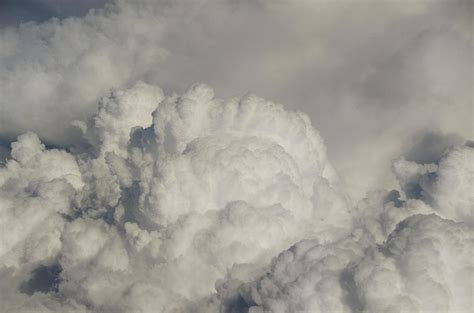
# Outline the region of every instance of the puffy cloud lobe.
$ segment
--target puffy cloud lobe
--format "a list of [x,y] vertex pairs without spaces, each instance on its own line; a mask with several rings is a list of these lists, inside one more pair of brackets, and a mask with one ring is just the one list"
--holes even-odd
[[376,244],[382,244],[386,239],[395,229],[399,222],[413,215],[420,214],[430,214],[434,213],[434,209],[421,200],[415,199],[411,199],[403,200],[399,192],[395,190],[389,192],[382,190],[370,192],[367,197],[360,201],[354,211],[354,227],[363,229],[366,233]]
[[[133,256],[124,276],[130,275],[128,287],[123,286],[122,292],[128,292],[123,304],[136,303],[137,307],[167,311],[177,305],[170,302],[162,303],[154,298],[182,299],[178,302],[193,301],[212,293],[215,281],[237,265],[250,263],[252,268],[258,269],[268,262],[272,256],[309,233],[326,232],[333,227],[348,228],[350,217],[343,197],[336,192],[337,176],[327,160],[323,142],[304,114],[285,111],[281,106],[253,96],[225,101],[214,98],[213,90],[204,85],[194,85],[182,96],[172,96],[163,100],[153,113],[153,124],[147,128],[133,128],[127,150],[115,154],[111,148],[105,158],[99,157],[85,163],[85,171],[92,164],[102,169],[97,176],[99,180],[106,176],[115,182],[106,185],[94,183],[90,190],[96,197],[105,199],[96,203],[108,203],[114,219],[126,233],[124,244]],[[105,285],[112,283],[89,271],[85,280]],[[92,300],[90,296],[83,299],[108,308],[114,307],[111,302],[103,303]],[[89,123],[87,133],[96,133],[97,123]],[[157,264],[154,270],[147,270],[148,264]],[[332,206],[321,206],[322,201],[331,202]],[[109,201],[110,195],[114,195],[114,201]],[[115,191],[110,191],[110,185],[114,186]],[[126,129],[132,129],[128,123]]]
[[108,225],[103,220],[78,219],[66,226],[62,234],[63,248],[61,252],[60,263],[63,269],[61,277],[64,281],[60,286],[60,293],[68,298],[73,298],[85,303],[98,307],[105,303],[112,303],[118,301],[125,285],[121,280],[127,277],[124,273],[128,268],[129,263],[127,251],[115,228]]
[[365,308],[370,312],[467,312],[472,308],[473,302],[472,298],[474,266],[472,255],[474,247],[474,233],[471,227],[464,224],[442,219],[435,215],[415,215],[401,222],[382,247],[365,257],[354,269],[354,280],[357,287],[358,297]]
[[325,178],[333,179],[331,169],[325,158],[326,153],[324,144],[318,133],[313,128],[307,115],[302,113],[285,111],[282,105],[269,102],[252,94],[240,99],[232,99],[224,103],[220,100],[214,98],[214,91],[207,86],[198,84],[190,88],[185,94],[178,98],[171,97],[160,106],[155,113],[154,126],[155,132],[160,142],[159,149],[171,153],[183,151],[193,139],[219,132],[233,136],[260,137],[274,141],[285,149],[307,173],[308,176],[323,172]]
[[69,307],[81,307],[68,300],[63,304],[57,302],[47,296],[39,295],[28,296],[18,292],[22,290],[29,294],[31,288],[47,289],[40,277],[38,281],[34,282],[35,269],[47,268],[55,265],[62,248],[62,242],[61,238],[66,222],[66,217],[73,213],[75,192],[83,187],[82,174],[74,156],[64,151],[53,149],[45,149],[35,134],[28,133],[19,137],[18,141],[12,144],[11,157],[4,167],[0,167],[0,276],[2,276],[0,301],[5,312],[32,312],[36,311],[49,312],[48,308],[55,307],[59,310]]
[[339,241],[322,244],[317,240],[301,242],[280,254],[273,262],[267,274],[251,283],[243,284],[232,284],[232,280],[218,283],[217,305],[212,308],[224,312],[238,312],[242,311],[255,312],[326,312],[330,311],[345,312],[361,311],[368,312],[467,312],[471,309],[473,286],[472,277],[474,269],[471,255],[474,248],[474,232],[467,225],[443,219],[435,215],[414,215],[402,221],[383,245],[375,246],[364,238],[365,234],[360,230],[356,231],[353,236]]
[[[350,262],[360,257],[364,246],[358,243],[356,237],[330,243],[324,243],[317,240],[307,240],[298,243],[288,250],[281,253],[273,262],[269,273],[260,278],[255,282],[238,288],[238,300],[243,301],[250,312],[273,312],[277,313],[290,312],[350,312],[357,307],[349,293],[353,291],[350,286],[345,286],[342,282],[345,278],[343,272]],[[235,297],[225,300],[224,311],[230,311],[236,304]],[[218,286],[218,292],[222,293],[226,286],[223,284]]]
[[136,127],[144,127],[150,125],[152,118],[151,114],[163,98],[163,94],[160,88],[140,82],[125,91],[113,90],[110,96],[102,98],[99,104],[98,112],[91,117],[87,122],[75,121],[74,125],[81,130],[83,136],[87,139],[88,145],[75,148],[84,174],[83,179],[87,182],[84,191],[84,195],[81,199],[81,207],[95,210],[98,215],[110,212],[110,208],[116,206],[121,196],[120,181],[131,183],[131,174],[121,158],[127,155],[127,147],[131,131]]
[[[387,192],[381,191],[370,193],[353,211],[354,221],[352,235],[343,239],[323,241],[319,239],[301,241],[275,258],[266,273],[256,280],[251,277],[256,275],[230,275],[216,284],[217,294],[207,301],[203,311],[236,312],[348,312],[360,311],[369,312],[468,312],[473,305],[472,300],[474,267],[471,256],[474,248],[474,236],[469,215],[474,201],[472,197],[471,148],[468,144],[449,148],[438,159],[437,164],[420,164],[400,158],[392,167],[409,199],[404,199],[398,191]],[[417,194],[410,192],[416,187],[420,189]]]
[[474,195],[472,192],[472,186],[474,186],[474,148],[467,146],[458,146],[450,150],[440,161],[434,179],[431,179],[422,185],[427,201],[432,204],[441,215],[453,220],[460,222],[464,222],[474,226]]
[[[69,214],[72,210],[72,202],[75,190],[83,186],[80,170],[73,156],[63,151],[57,150],[46,150],[35,134],[28,133],[19,137],[18,141],[12,145],[11,158],[4,168],[0,168],[0,179],[1,205],[0,216],[2,235],[0,239],[0,258],[3,266],[15,267],[30,264],[36,264],[41,261],[53,258],[60,248],[60,236],[64,222],[59,214]],[[61,163],[61,168],[55,165]]]
[[132,128],[149,126],[151,122],[151,113],[163,99],[163,94],[160,88],[140,82],[126,91],[112,91],[110,96],[102,98],[99,104],[98,112],[91,117],[87,124],[80,121],[74,123],[83,133],[83,134],[92,147],[100,149],[99,153],[104,156],[108,152],[113,152],[119,155],[123,155],[126,150]]
[[468,145],[463,145],[450,148],[440,158],[437,164],[421,164],[407,161],[403,158],[398,159],[393,165],[394,171],[398,179],[408,198],[415,198],[420,199],[430,205],[443,217],[473,225],[474,197],[472,190],[474,183],[474,170],[473,166],[474,156],[474,149]]
[[[164,100],[154,113],[153,129],[156,135],[156,153],[159,163],[155,165],[156,177],[144,172],[142,160],[130,159],[143,169],[139,172],[141,182],[150,177],[150,195],[144,199],[143,208],[147,207],[146,201],[153,201],[153,211],[148,215],[153,219],[176,219],[183,211],[202,211],[221,208],[228,202],[236,200],[244,200],[253,205],[270,205],[281,202],[285,207],[302,210],[311,207],[310,198],[314,191],[312,186],[318,178],[325,180],[330,185],[336,184],[336,176],[326,157],[325,149],[319,134],[311,127],[308,117],[298,112],[286,112],[283,107],[253,96],[248,96],[241,99],[232,99],[226,102],[214,98],[213,92],[208,86],[196,85],[179,98],[173,97]],[[151,214],[161,214],[161,218],[154,218]],[[174,214],[176,217],[167,217],[162,214]],[[159,209],[162,205],[169,213]],[[205,199],[208,194],[211,198]]]

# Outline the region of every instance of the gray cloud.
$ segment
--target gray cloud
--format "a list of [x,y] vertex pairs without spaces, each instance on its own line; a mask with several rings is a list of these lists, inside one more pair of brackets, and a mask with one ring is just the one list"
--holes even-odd
[[[82,16],[0,29],[0,280],[0,302],[5,312],[129,313],[168,312],[359,312],[375,313],[401,310],[409,312],[468,312],[472,305],[473,195],[473,160],[472,135],[472,4],[468,1],[255,1],[188,1],[120,0]],[[91,2],[41,1],[56,16],[80,15]],[[247,92],[254,91],[271,101]]]
[[[324,1],[279,2],[185,1],[121,1],[103,11],[97,11],[79,19],[69,19],[2,31],[1,77],[3,94],[0,133],[9,140],[27,130],[35,131],[47,142],[65,145],[81,137],[69,126],[73,119],[84,119],[91,114],[99,97],[108,93],[109,89],[130,86],[138,79],[161,85],[166,92],[182,91],[197,80],[207,82],[215,87],[218,94],[228,96],[253,91],[295,109],[307,111],[326,139],[331,156],[357,197],[371,186],[394,181],[382,169],[413,133],[428,129],[457,133],[466,138],[472,137],[472,101],[470,93],[472,86],[472,35],[471,31],[472,5],[470,1],[374,1],[328,3]],[[370,179],[359,174],[362,167],[365,172],[377,168]],[[353,167],[355,157],[359,166]]]
[[[322,139],[306,114],[287,110],[282,106],[252,95],[224,100],[216,97],[213,89],[203,84],[192,85],[184,94],[165,97],[161,89],[153,85],[139,83],[129,89],[115,92],[100,101],[97,111],[85,122],[75,121],[87,144],[66,151],[47,147],[31,132],[22,135],[12,144],[11,157],[0,171],[0,290],[0,298],[6,312],[42,311],[47,312],[257,312],[331,311],[352,312],[359,310],[370,312],[398,309],[415,312],[430,312],[435,305],[447,312],[467,312],[472,305],[472,260],[469,253],[472,249],[474,200],[471,193],[473,148],[465,145],[449,147],[436,164],[421,164],[401,158],[394,162],[393,169],[405,194],[395,191],[374,190],[356,206],[351,205],[338,177],[329,161]],[[419,196],[412,197],[405,186],[413,183],[420,187]]]
[[406,160],[422,164],[438,163],[441,158],[446,151],[448,149],[454,146],[461,145],[465,142],[459,135],[453,134],[445,134],[433,132],[429,132],[425,133],[421,133],[414,137],[414,143],[405,154]]
[[2,0],[0,3],[0,27],[10,27],[19,25],[20,23],[33,22],[43,22],[53,17],[57,17],[62,18],[70,16],[83,16],[92,8],[102,7],[109,0],[84,0],[80,1],[68,0]]

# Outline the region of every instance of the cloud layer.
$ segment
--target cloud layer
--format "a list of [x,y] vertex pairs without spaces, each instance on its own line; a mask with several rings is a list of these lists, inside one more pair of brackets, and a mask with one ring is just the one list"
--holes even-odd
[[446,149],[435,163],[423,164],[401,158],[392,165],[406,197],[395,191],[375,191],[355,207],[351,206],[329,161],[321,138],[305,114],[285,110],[282,106],[252,95],[224,100],[216,98],[212,89],[204,84],[193,85],[182,95],[164,96],[160,88],[142,82],[127,90],[115,92],[100,101],[97,113],[85,122],[75,122],[88,144],[75,147],[69,151],[45,148],[34,133],[23,134],[12,146],[11,157],[0,171],[1,220],[0,263],[2,301],[5,312],[172,312],[352,312],[356,311],[377,312],[405,311],[416,312],[468,312],[472,305],[472,289],[474,234],[471,223],[474,201],[471,195],[473,148],[468,145],[458,145]]
[[[474,246],[474,145],[463,138],[472,138],[472,2],[463,0],[388,1],[246,1],[214,0],[192,1],[117,0],[81,16],[0,28],[0,285],[1,312],[132,313],[181,313],[406,312],[468,312],[473,308]],[[99,4],[39,1],[62,17]],[[264,99],[247,91],[256,90]]]
[[[166,92],[182,91],[195,81],[204,81],[215,87],[218,94],[226,97],[252,91],[289,107],[307,112],[326,140],[333,161],[344,177],[354,199],[361,198],[366,190],[382,184],[395,183],[385,164],[399,152],[415,133],[429,131],[453,132],[467,138],[472,137],[472,72],[472,2],[467,0],[385,1],[341,1],[334,3],[323,1],[277,1],[237,2],[226,0],[184,1],[118,0],[102,9],[94,9],[82,18],[73,17],[0,30],[0,91],[1,95],[0,136],[10,141],[23,132],[33,131],[49,144],[68,146],[82,138],[69,124],[76,119],[85,120],[93,113],[98,99],[112,88],[129,88],[139,80],[162,86]],[[61,4],[66,12],[71,2]],[[54,1],[47,1],[50,7],[58,6]]]

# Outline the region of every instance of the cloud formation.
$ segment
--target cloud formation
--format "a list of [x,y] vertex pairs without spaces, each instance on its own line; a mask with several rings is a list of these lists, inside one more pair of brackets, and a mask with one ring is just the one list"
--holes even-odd
[[[333,161],[344,177],[354,199],[358,199],[371,187],[395,182],[385,166],[401,149],[414,133],[426,130],[457,133],[466,138],[472,137],[472,102],[470,92],[473,86],[470,68],[472,61],[472,3],[468,0],[429,0],[406,3],[397,1],[342,1],[335,3],[324,1],[277,1],[237,2],[226,0],[182,1],[118,0],[100,9],[94,9],[84,16],[50,20],[40,24],[28,24],[0,30],[0,94],[0,137],[10,141],[25,131],[33,131],[49,144],[67,146],[83,137],[69,124],[74,120],[85,120],[93,113],[98,99],[112,88],[129,88],[139,80],[162,86],[166,92],[181,91],[196,81],[204,81],[215,87],[218,94],[226,97],[253,91],[270,99],[307,112],[326,140]],[[67,11],[72,1],[62,1],[61,8]],[[42,1],[50,7],[57,7],[56,1]]]
[[[437,162],[428,165],[400,159],[392,166],[407,197],[396,191],[375,191],[355,207],[351,206],[328,159],[323,141],[306,114],[284,110],[283,106],[252,95],[224,100],[216,98],[212,89],[204,84],[193,85],[182,95],[164,96],[160,88],[142,82],[129,89],[114,92],[100,101],[97,112],[87,122],[75,122],[87,142],[68,151],[46,148],[33,133],[22,134],[12,146],[11,157],[0,171],[1,220],[3,233],[0,249],[1,297],[5,312],[229,312],[315,312],[342,311],[388,312],[394,310],[417,312],[468,312],[472,305],[472,254],[474,234],[472,227],[472,147],[461,144],[447,149]],[[406,186],[416,182],[423,191],[412,197]]]
[[[472,2],[463,0],[425,0],[408,4],[397,1],[264,1],[238,2],[227,0],[182,1],[118,0],[84,15],[0,29],[0,284],[1,312],[133,313],[354,312],[469,312],[473,306],[474,196],[474,144],[463,139],[472,137],[472,30]],[[78,12],[77,2],[44,1],[45,6]],[[247,92],[253,89],[271,101]]]

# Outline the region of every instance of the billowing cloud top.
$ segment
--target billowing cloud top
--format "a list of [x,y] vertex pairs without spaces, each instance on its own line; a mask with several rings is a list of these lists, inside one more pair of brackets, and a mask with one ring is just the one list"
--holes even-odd
[[192,85],[184,94],[165,97],[160,88],[139,82],[132,89],[114,92],[100,101],[97,113],[85,122],[75,122],[88,143],[69,150],[47,149],[33,132],[24,134],[12,145],[11,157],[0,171],[0,219],[2,232],[0,247],[1,301],[5,312],[191,312],[390,312],[394,310],[404,312],[468,312],[472,306],[474,233],[472,229],[473,199],[471,194],[473,147],[460,145],[447,149],[433,164],[422,164],[401,159],[394,162],[393,168],[407,197],[402,199],[398,192],[375,191],[356,207],[351,207],[340,187],[339,179],[328,160],[323,142],[305,114],[285,110],[282,106],[252,95],[224,100],[215,98],[213,89],[203,84]]
[[[474,306],[474,145],[462,139],[472,137],[472,0],[382,1],[308,1],[157,0],[74,1],[34,0],[64,18],[0,28],[0,313],[264,313],[325,312],[404,313],[468,313]],[[272,102],[253,94],[231,97],[253,89]]]
[[[132,0],[109,1],[104,7],[98,9],[103,0],[32,0],[14,2],[35,3],[72,17],[0,29],[0,138],[10,142],[25,131],[33,131],[48,144],[68,147],[81,141],[82,136],[69,124],[75,120],[86,120],[94,111],[99,98],[114,88],[127,89],[139,80],[162,86],[166,92],[182,91],[193,83],[203,81],[212,85],[218,94],[226,97],[253,91],[265,97],[307,112],[326,140],[334,164],[343,175],[352,195],[357,201],[370,188],[395,182],[386,165],[410,141],[414,133],[425,130],[457,133],[466,138],[473,137],[472,120],[472,0],[376,1],[281,1],[265,0],[253,1],[207,0],[202,1]],[[96,7],[86,14],[83,7]]]

